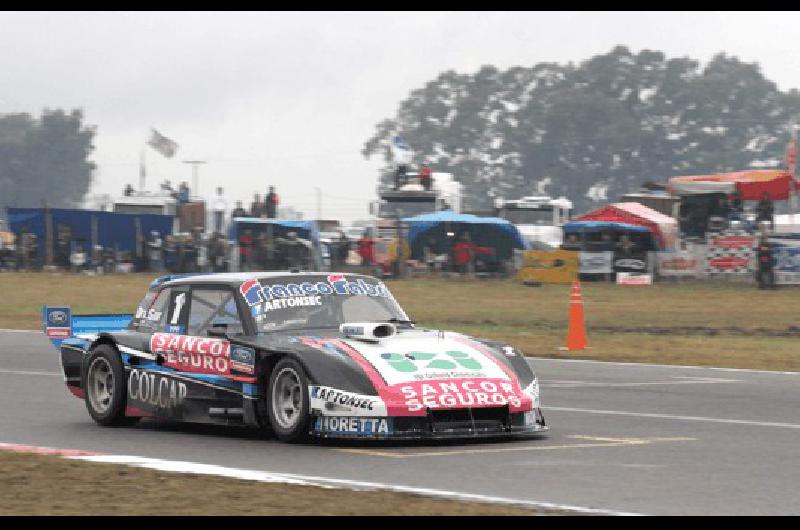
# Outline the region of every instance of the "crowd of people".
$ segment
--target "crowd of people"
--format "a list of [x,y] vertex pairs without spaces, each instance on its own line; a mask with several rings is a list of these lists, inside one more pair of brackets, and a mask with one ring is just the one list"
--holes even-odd
[[297,232],[291,231],[284,236],[270,234],[269,230],[255,232],[251,229],[244,229],[239,237],[238,245],[239,259],[239,269],[243,271],[268,270],[314,269],[314,260],[311,241],[298,236]]
[[[265,218],[272,219],[276,218],[277,210],[279,203],[279,197],[275,190],[274,186],[269,186],[268,191],[263,201],[258,193],[254,194],[254,198],[250,205],[249,210],[244,208],[242,201],[236,201],[236,205],[231,214],[231,218],[244,217]],[[217,197],[222,197],[222,188],[218,186],[217,191]],[[222,210],[215,209],[215,211],[224,211],[224,206]]]
[[430,273],[448,272],[463,275],[478,273],[504,273],[504,268],[501,262],[496,259],[496,249],[490,246],[482,246],[475,244],[467,231],[440,239],[428,236],[422,248],[421,260],[411,260],[409,248],[398,252],[396,241],[388,244],[383,259],[378,259],[379,241],[372,236],[371,230],[367,229],[359,240],[355,242],[355,251],[359,259],[361,266],[369,268],[381,268],[384,276],[396,273],[398,255],[410,265],[416,265]]
[[768,193],[764,193],[754,208],[754,227],[748,220],[745,209],[745,202],[739,190],[729,195],[724,193],[684,197],[681,203],[678,216],[681,233],[686,237],[702,237],[707,231],[727,226],[734,222],[739,223],[752,230],[762,222],[768,223],[773,231],[774,225],[775,206]]

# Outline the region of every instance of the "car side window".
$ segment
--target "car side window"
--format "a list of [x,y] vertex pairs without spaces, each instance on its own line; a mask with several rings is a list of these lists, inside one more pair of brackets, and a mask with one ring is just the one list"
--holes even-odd
[[142,332],[156,332],[161,330],[166,316],[166,310],[170,296],[170,288],[165,288],[157,293],[147,309],[142,312],[141,318],[137,319],[136,326],[136,330]]
[[208,329],[217,325],[225,325],[228,333],[244,333],[233,290],[225,288],[193,288],[191,292],[191,304],[189,312],[188,334],[198,336],[208,336]]

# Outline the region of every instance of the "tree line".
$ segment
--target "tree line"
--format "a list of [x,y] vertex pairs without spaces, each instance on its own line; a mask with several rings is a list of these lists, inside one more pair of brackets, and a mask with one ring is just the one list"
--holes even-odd
[[408,94],[394,117],[380,121],[361,151],[365,157],[382,156],[386,164],[383,179],[388,179],[392,158],[389,141],[397,133],[415,150],[415,164],[427,164],[435,170],[452,172],[464,185],[466,208],[490,208],[493,197],[513,198],[540,193],[571,198],[579,211],[612,200],[650,181],[663,182],[671,176],[781,167],[793,124],[800,118],[800,92],[796,89],[782,91],[761,73],[759,65],[720,53],[704,66],[690,57],[668,57],[661,51],[645,50],[635,53],[622,45],[577,64],[542,63],[503,70],[488,65],[471,74],[447,71]]
[[0,212],[5,216],[5,207],[39,207],[46,204],[51,207],[75,207],[80,205],[89,189],[95,164],[88,159],[94,148],[95,127],[84,124],[83,112],[77,109],[67,112],[61,109],[45,109],[38,118],[26,113],[0,114]]

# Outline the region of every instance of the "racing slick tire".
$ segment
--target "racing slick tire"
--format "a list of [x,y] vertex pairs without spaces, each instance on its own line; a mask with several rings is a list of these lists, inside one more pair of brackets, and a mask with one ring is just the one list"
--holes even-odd
[[120,358],[114,347],[108,344],[100,344],[92,349],[86,364],[86,370],[83,383],[85,404],[90,415],[98,424],[105,426],[127,426],[135,424],[140,418],[125,416],[126,400],[126,389],[124,369]]
[[270,375],[267,390],[267,406],[270,425],[276,437],[280,440],[286,442],[299,442],[308,438],[310,417],[309,412],[309,405],[308,382],[303,368],[299,362],[290,358],[284,358],[276,364]]

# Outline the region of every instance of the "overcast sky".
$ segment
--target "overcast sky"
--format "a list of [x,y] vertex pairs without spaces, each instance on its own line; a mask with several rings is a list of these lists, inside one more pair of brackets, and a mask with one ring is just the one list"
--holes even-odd
[[800,55],[797,51],[798,13],[533,13],[245,13],[83,13],[0,13],[0,113],[26,111],[38,114],[44,107],[84,108],[87,123],[97,126],[96,149],[92,158],[99,165],[91,192],[118,195],[128,181],[137,187],[139,156],[152,126],[180,145],[176,158],[168,160],[151,149],[147,150],[148,188],[153,189],[165,178],[191,181],[191,168],[180,161],[197,158],[209,161],[200,170],[200,193],[211,194],[215,185],[223,185],[230,199],[250,200],[272,183],[284,202],[314,218],[316,214],[315,186],[323,191],[322,217],[349,220],[367,217],[367,202],[373,199],[380,160],[365,161],[359,151],[379,120],[393,116],[402,98],[446,69],[472,73],[486,63],[502,68],[545,61],[578,62],[623,43],[636,51],[647,48],[706,61],[721,51],[761,65],[763,72],[783,89],[800,87]]

